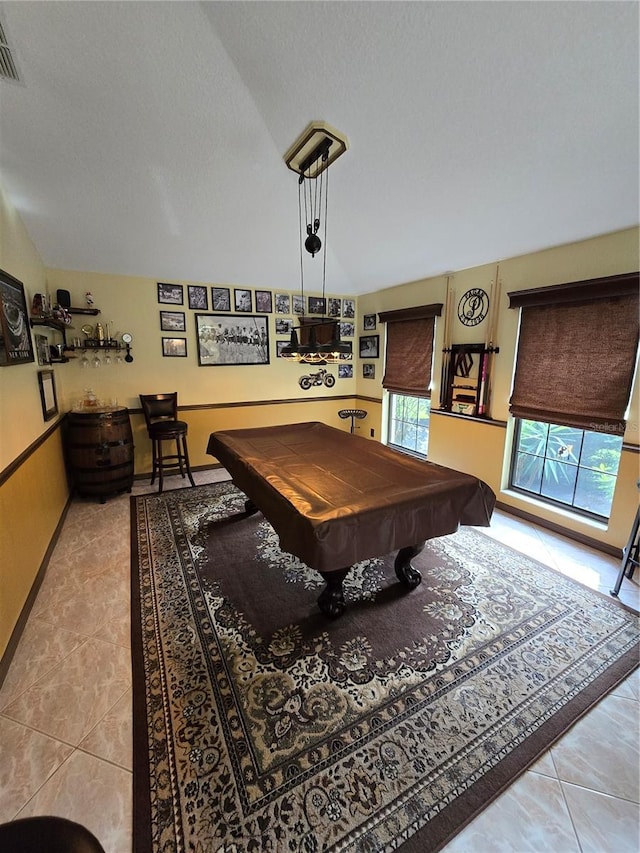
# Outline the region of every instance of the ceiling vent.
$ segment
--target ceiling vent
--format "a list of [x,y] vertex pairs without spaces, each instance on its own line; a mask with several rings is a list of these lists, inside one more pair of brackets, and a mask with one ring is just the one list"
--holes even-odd
[[0,79],[11,80],[17,82],[21,82],[16,64],[9,45],[5,29],[0,19]]

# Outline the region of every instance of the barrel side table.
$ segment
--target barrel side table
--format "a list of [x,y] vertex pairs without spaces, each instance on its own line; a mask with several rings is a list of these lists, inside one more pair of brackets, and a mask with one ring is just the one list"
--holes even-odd
[[66,421],[65,446],[71,478],[76,492],[81,495],[99,497],[102,504],[108,496],[123,491],[131,492],[134,470],[134,447],[128,409],[124,407],[95,407],[68,412]]

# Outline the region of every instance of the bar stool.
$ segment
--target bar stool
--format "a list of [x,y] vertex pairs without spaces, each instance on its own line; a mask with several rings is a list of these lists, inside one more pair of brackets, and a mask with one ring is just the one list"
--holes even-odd
[[344,410],[339,410],[338,414],[340,418],[345,419],[349,417],[351,418],[351,426],[350,431],[352,435],[355,430],[355,419],[364,419],[368,413],[364,410],[358,409],[342,409]]
[[[139,395],[145,418],[148,434],[152,444],[153,463],[151,485],[155,482],[156,471],[159,477],[159,492],[163,492],[163,475],[165,471],[179,469],[182,477],[185,478],[185,470],[192,486],[195,486],[190,467],[186,438],[188,427],[187,423],[177,419],[177,392],[171,393],[148,395]],[[163,441],[176,441],[176,453],[164,455],[162,445]]]
[[636,513],[627,544],[623,551],[623,556],[617,579],[614,588],[610,591],[612,595],[617,597],[624,577],[631,578],[636,567],[640,565],[640,506]]

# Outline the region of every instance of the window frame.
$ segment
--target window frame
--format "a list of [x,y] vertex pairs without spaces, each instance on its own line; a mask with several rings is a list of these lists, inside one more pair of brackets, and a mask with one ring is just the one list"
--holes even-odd
[[[430,428],[431,410],[431,399],[428,397],[421,397],[396,391],[389,391],[387,418],[387,446],[393,449],[424,461],[428,458],[428,448]],[[392,425],[392,421],[398,421],[393,417],[394,407],[394,396],[398,397],[409,398],[413,400],[424,400],[427,407],[427,445],[425,455],[417,450],[409,448],[391,441],[391,437],[393,433]],[[418,425],[417,414],[415,424],[417,430]],[[411,423],[408,421],[400,421],[403,423]]]
[[[518,457],[524,452],[519,448],[522,425],[526,420],[536,423],[544,424],[550,428],[557,425],[546,421],[536,421],[532,419],[515,417],[511,449],[508,479],[508,487],[510,491],[539,501],[545,504],[593,521],[608,524],[610,520],[613,501],[612,497],[608,515],[603,515],[583,508],[574,504],[580,471],[596,471],[593,467],[580,464],[584,448],[586,435],[598,432],[594,430],[587,430],[581,427],[570,427],[571,429],[578,430],[582,433],[582,437],[578,459],[574,466],[577,472],[572,494],[572,503],[565,502],[514,484],[514,480]],[[549,430],[547,430],[544,455],[537,457],[543,460],[543,467],[542,478],[544,478],[544,466],[547,461],[553,462],[558,460],[547,455],[549,444]],[[623,443],[621,437],[617,436],[620,440],[620,453],[615,473],[601,472],[613,477],[616,485],[619,473]],[[536,454],[523,454],[534,456]]]

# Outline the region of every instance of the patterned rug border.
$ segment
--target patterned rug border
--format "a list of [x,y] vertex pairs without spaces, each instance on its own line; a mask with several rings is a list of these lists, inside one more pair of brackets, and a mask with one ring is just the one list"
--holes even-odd
[[[397,847],[402,853],[435,853],[440,850],[504,791],[606,695],[613,690],[639,666],[639,646],[622,656],[563,706],[561,710],[537,729],[535,737],[530,737],[510,751],[509,756],[483,775],[482,792],[477,784],[463,792],[425,826]],[[137,531],[137,509],[142,501],[162,497],[155,493],[130,497],[131,563],[131,629],[133,696],[133,849],[135,853],[160,853],[152,845],[151,797],[147,737],[147,707],[143,658],[143,635],[140,629],[141,611],[139,575],[140,565]],[[639,612],[617,599],[592,588],[525,554],[528,561],[560,577],[565,581],[636,616]],[[474,532],[488,539],[499,548],[521,555],[517,549],[496,540],[474,527]],[[207,490],[214,486],[232,484],[229,479],[195,488]],[[180,492],[193,493],[194,489],[165,490],[165,497]],[[514,763],[518,765],[517,771],[512,770]],[[427,834],[430,841],[426,847]]]

